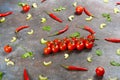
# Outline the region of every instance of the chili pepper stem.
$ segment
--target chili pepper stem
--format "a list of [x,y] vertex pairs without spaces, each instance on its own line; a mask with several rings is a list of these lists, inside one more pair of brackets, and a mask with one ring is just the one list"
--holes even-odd
[[68,66],[61,64],[62,67],[66,69],[68,69]]
[[58,32],[57,32],[53,34],[48,36],[49,37],[55,36],[58,35]]

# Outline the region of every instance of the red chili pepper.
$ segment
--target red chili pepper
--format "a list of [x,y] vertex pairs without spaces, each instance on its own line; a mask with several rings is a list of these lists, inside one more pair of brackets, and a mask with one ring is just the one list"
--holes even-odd
[[26,69],[24,69],[24,74],[23,72],[24,80],[30,80],[29,76]]
[[120,5],[120,2],[116,2],[116,5]]
[[69,29],[69,26],[67,24],[64,29],[60,30],[57,32],[49,36],[49,37],[62,34],[63,33]]
[[85,8],[84,7],[84,11],[86,15],[91,16],[93,17],[92,13],[91,13]]
[[95,34],[95,32],[92,28],[88,26],[85,26],[81,29],[83,29],[91,33],[91,34]]
[[73,65],[69,66],[61,65],[63,67],[68,70],[77,71],[88,71],[88,69],[83,67],[71,66]]
[[28,28],[30,27],[26,25],[24,26],[18,26],[20,27],[16,28],[15,33],[16,33],[26,28]]
[[41,3],[45,2],[47,0],[41,0]]
[[120,38],[105,38],[106,41],[117,43],[120,43]]
[[52,13],[46,12],[50,17],[59,22],[62,23],[62,20],[54,14]]
[[4,17],[12,14],[14,12],[11,11],[7,11],[9,12],[1,13],[0,12],[0,17]]

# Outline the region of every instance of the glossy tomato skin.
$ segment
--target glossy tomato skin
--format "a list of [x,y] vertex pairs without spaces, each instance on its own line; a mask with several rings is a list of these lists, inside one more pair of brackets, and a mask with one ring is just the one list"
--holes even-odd
[[76,45],[75,42],[69,42],[68,45],[68,50],[70,51],[74,51],[72,50],[76,49]]
[[53,41],[49,41],[46,43],[47,47],[51,47],[54,43]]
[[75,10],[76,10],[76,14],[78,15],[82,14],[82,13],[84,9],[83,7],[79,5],[80,6],[77,6]]
[[53,42],[58,45],[60,44],[61,40],[59,39],[54,39]]
[[85,47],[88,49],[92,49],[92,48],[94,44],[92,41],[90,41],[86,40],[85,43]]
[[44,55],[48,55],[52,52],[51,47],[45,47],[44,50]]
[[66,37],[66,38],[63,39],[63,40],[67,45],[70,41],[70,39]]
[[28,12],[30,10],[30,6],[28,5],[24,5],[23,7],[22,5],[23,12]]
[[97,67],[95,71],[97,76],[99,76],[99,77],[104,75],[105,71],[106,70],[102,67],[101,66]]
[[93,42],[95,41],[95,36],[93,34],[89,34],[87,37],[87,39]]
[[77,42],[76,45],[77,50],[81,51],[82,50],[85,48],[85,44],[82,42]]
[[57,53],[59,50],[59,46],[57,45],[53,45],[51,46],[52,50],[53,53]]
[[12,52],[12,47],[10,45],[6,45],[4,46],[4,50],[7,54],[8,53]]
[[67,46],[65,42],[61,42],[59,45],[60,50],[63,51],[67,50]]
[[79,41],[79,39],[75,37],[72,37],[72,41],[76,43],[75,44]]

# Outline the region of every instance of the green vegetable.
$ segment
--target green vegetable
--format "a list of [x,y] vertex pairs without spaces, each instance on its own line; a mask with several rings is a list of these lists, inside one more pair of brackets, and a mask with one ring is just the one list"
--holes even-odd
[[42,44],[46,44],[48,41],[43,38],[41,38],[40,43]]
[[2,80],[3,74],[4,73],[0,71],[0,80]]
[[26,4],[27,3],[19,2],[18,5],[21,6],[25,6]]
[[80,37],[80,33],[79,32],[75,32],[69,35],[71,36],[68,37]]
[[61,6],[58,8],[52,9],[57,12],[67,9],[65,7]]
[[117,48],[116,54],[119,55],[120,55],[120,47],[118,50]]
[[33,52],[26,52],[24,55],[23,53],[21,57],[24,58],[32,57],[33,56]]
[[111,22],[111,19],[110,14],[104,13],[101,15],[105,18],[106,18],[107,21]]
[[98,49],[95,51],[98,56],[101,56],[102,55],[102,51]]
[[112,61],[109,63],[113,66],[120,66],[120,63],[113,61]]
[[6,20],[5,17],[3,17],[0,19],[0,23],[6,22],[4,21]]
[[50,31],[51,29],[51,27],[49,26],[45,26],[41,28],[45,31]]

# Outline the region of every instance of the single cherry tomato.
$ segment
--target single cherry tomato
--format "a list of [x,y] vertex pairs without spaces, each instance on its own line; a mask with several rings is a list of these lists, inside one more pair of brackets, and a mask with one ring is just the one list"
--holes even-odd
[[94,44],[92,41],[86,40],[85,43],[85,47],[88,49],[92,49],[92,48]]
[[54,43],[60,45],[58,44],[62,41],[59,39],[54,39],[53,41]]
[[45,47],[44,50],[44,55],[48,55],[52,52],[51,47]]
[[76,48],[75,42],[69,42],[68,45],[68,50],[72,51],[73,50]]
[[76,46],[77,50],[81,51],[82,50],[86,47],[85,46],[83,42],[81,41],[80,41],[76,43]]
[[62,42],[59,44],[59,47],[61,51],[65,51],[67,48],[67,47],[66,43]]
[[70,41],[70,39],[66,37],[66,38],[63,39],[63,40],[67,45]]
[[59,46],[56,44],[51,46],[52,50],[53,53],[57,53],[59,50]]
[[75,10],[76,10],[76,14],[80,15],[80,13],[81,15],[84,9],[82,6],[77,6]]
[[79,39],[75,37],[72,37],[72,41],[76,43],[75,44],[79,41]]
[[30,6],[29,5],[26,5],[22,6],[23,13],[24,12],[28,12],[30,10]]
[[53,41],[49,41],[46,43],[47,47],[51,47],[54,43]]
[[98,67],[97,67],[95,71],[97,76],[103,76],[105,72],[104,68],[100,66]]
[[87,37],[88,40],[94,42],[95,40],[95,36],[93,34],[89,34]]
[[6,45],[4,46],[4,50],[7,54],[8,53],[12,52],[12,47],[10,45]]

